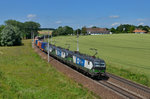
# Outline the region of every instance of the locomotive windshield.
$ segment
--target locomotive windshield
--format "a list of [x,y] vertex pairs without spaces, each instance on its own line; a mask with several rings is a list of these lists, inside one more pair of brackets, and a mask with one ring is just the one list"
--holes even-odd
[[95,67],[105,67],[105,63],[103,62],[95,62]]

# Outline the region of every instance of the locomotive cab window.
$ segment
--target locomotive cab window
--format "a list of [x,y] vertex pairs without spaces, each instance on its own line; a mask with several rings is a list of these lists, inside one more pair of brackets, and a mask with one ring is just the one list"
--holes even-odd
[[100,63],[100,67],[105,67],[105,63]]
[[95,67],[105,67],[105,63],[97,62],[95,62]]

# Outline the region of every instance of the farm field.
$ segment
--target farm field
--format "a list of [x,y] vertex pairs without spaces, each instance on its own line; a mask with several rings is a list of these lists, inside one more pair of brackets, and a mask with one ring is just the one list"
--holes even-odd
[[[79,39],[79,49],[81,53],[89,54],[90,55],[94,55],[95,52],[90,50],[90,48],[95,48],[98,50],[98,54],[97,57],[104,59],[107,65],[107,72],[109,72],[123,77],[134,81],[150,87],[150,35],[146,34],[114,34],[112,35],[106,35],[80,36]],[[54,43],[58,46],[60,46],[65,48],[69,47],[65,44],[70,44],[70,50],[74,50],[73,51],[77,49],[76,36],[58,36],[60,37],[55,37],[51,40],[53,41],[52,44],[54,44]]]
[[0,98],[9,99],[18,99],[16,98],[23,99],[84,99],[92,99],[99,98],[86,89],[85,89],[80,85],[70,79],[59,72],[53,67],[44,60],[42,60],[38,54],[34,52],[34,51],[31,47],[31,41],[29,40],[25,40],[23,41],[24,45],[23,46],[7,47],[0,47]]

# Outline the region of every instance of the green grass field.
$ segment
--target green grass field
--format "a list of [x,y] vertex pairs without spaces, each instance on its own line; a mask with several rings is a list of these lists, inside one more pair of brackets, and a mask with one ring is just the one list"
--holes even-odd
[[65,76],[50,65],[44,60],[41,59],[39,55],[38,56],[31,47],[31,43],[30,40],[26,40],[22,42],[26,45],[22,46],[8,47],[0,47],[0,99],[2,98],[7,99],[18,99],[16,98],[23,99],[91,99],[98,98],[92,93],[85,89],[80,85]]
[[[94,52],[88,49],[93,48],[94,48],[98,49],[98,53],[97,57],[101,58],[105,60],[107,64],[107,70],[108,72],[116,74],[134,81],[138,82],[147,86],[150,86],[150,35],[146,34],[119,34],[115,35],[105,35],[85,36],[80,36],[79,39],[79,48],[81,53],[85,53],[93,56]],[[53,40],[55,42],[57,46],[61,46],[65,48],[67,48],[67,45],[65,44],[70,44],[70,50],[76,50],[76,45],[77,47],[76,41],[76,37],[74,36],[62,36],[58,37],[54,37]]]

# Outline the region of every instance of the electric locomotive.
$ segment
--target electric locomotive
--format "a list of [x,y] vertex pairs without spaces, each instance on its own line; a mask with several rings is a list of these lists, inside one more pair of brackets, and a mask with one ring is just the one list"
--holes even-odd
[[105,76],[106,66],[106,64],[104,60],[87,55],[83,54],[82,54],[78,52],[70,51],[70,50],[55,46],[56,45],[49,44],[49,49],[48,47],[48,43],[44,42],[41,41],[37,39],[36,41],[35,39],[35,45],[36,45],[43,51],[48,52],[49,50],[50,55],[64,63],[68,65],[77,69],[82,70],[82,72],[83,72],[93,77],[98,77]]

